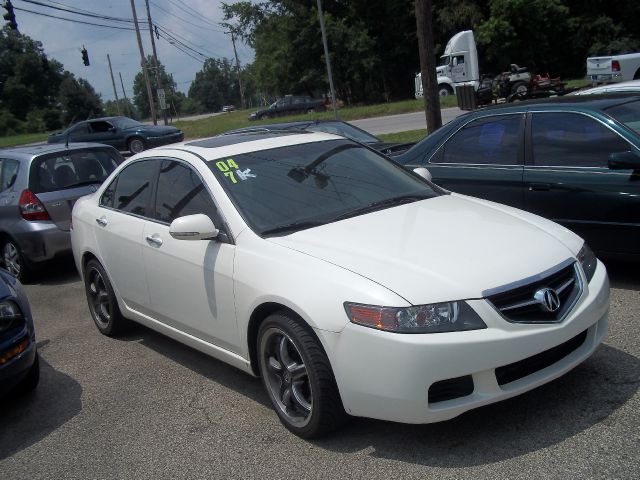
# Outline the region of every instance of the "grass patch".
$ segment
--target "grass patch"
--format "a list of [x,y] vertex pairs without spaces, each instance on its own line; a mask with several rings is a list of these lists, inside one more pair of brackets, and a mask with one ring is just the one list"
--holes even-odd
[[420,129],[418,130],[414,130],[402,132],[386,134],[380,134],[376,136],[386,142],[403,143],[416,142],[423,139],[426,135],[426,129]]
[[30,134],[24,134],[16,135],[12,136],[0,137],[0,148],[11,147],[27,144],[39,142],[46,141],[48,134],[44,133],[34,133]]

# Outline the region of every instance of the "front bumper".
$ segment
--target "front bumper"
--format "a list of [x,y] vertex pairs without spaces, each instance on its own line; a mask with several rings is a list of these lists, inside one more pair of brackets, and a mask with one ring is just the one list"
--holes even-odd
[[[450,419],[471,409],[512,397],[544,384],[566,373],[591,355],[604,338],[608,324],[609,284],[605,267],[599,262],[594,276],[570,314],[559,324],[518,324],[507,322],[483,299],[467,301],[487,323],[487,329],[463,332],[431,334],[396,334],[350,324],[341,333],[317,332],[327,350],[346,411],[352,415],[408,423],[429,423]],[[545,352],[556,352],[561,345],[573,340],[575,347],[548,365],[506,383],[496,378],[496,370],[504,367],[508,369],[526,359],[531,362]],[[430,402],[429,389],[436,383],[461,378],[472,381],[471,390],[460,396],[442,401]]]
[[27,339],[28,343],[27,348],[19,354],[10,359],[7,363],[0,364],[0,397],[6,394],[24,379],[29,372],[35,361],[36,357],[36,347],[35,336],[29,330],[26,326],[10,339],[0,343],[0,355],[4,354],[9,351],[23,341]]

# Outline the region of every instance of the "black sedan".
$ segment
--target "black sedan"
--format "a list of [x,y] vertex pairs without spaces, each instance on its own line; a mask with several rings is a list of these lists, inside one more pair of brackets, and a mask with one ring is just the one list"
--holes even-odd
[[491,200],[529,211],[554,220],[582,236],[601,254],[640,259],[640,96],[634,95],[568,96],[539,101],[523,102],[478,110],[459,117],[444,126],[395,159],[408,167],[427,167],[435,183],[452,191]]
[[63,132],[53,134],[48,137],[48,143],[85,142],[103,143],[114,147],[121,151],[129,151],[135,154],[149,148],[183,141],[184,135],[182,131],[172,126],[159,126],[143,124],[127,117],[103,117],[80,122],[73,125]]
[[245,133],[267,131],[291,131],[295,130],[302,131],[310,131],[330,133],[342,136],[366,145],[388,155],[396,155],[406,150],[411,147],[414,143],[393,143],[385,142],[371,134],[347,122],[335,120],[308,120],[303,121],[276,123],[243,128],[225,132],[225,134],[230,134]]

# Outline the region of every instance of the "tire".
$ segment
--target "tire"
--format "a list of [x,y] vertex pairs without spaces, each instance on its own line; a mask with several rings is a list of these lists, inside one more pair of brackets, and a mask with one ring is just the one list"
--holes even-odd
[[314,108],[310,108],[308,109],[307,110],[307,114],[312,114],[316,113],[316,109]]
[[2,259],[4,268],[19,279],[23,283],[29,279],[32,272],[29,265],[26,261],[17,243],[11,239],[7,239],[2,245]]
[[98,329],[101,333],[107,336],[115,336],[125,331],[128,325],[128,321],[123,317],[119,309],[118,302],[108,277],[102,265],[96,260],[92,259],[85,265],[84,274],[85,291],[89,308],[92,318]]
[[453,94],[453,91],[451,87],[445,84],[446,85],[438,85],[438,95],[441,96],[448,96]]
[[521,96],[524,95],[528,94],[529,90],[529,86],[524,82],[517,82],[512,85],[511,90],[511,94],[517,94]]
[[258,362],[263,383],[276,412],[283,425],[293,433],[303,438],[317,437],[335,430],[341,426],[347,419],[331,367],[325,352],[307,327],[293,315],[287,312],[271,314],[260,326],[257,339]]
[[34,362],[29,371],[23,380],[18,384],[14,387],[16,395],[25,395],[29,393],[34,390],[37,386],[39,382],[40,376],[40,372],[39,357],[37,353],[36,354]]
[[145,150],[146,146],[144,141],[142,138],[138,137],[132,137],[132,138],[128,140],[127,146],[129,151],[133,154],[136,154],[141,152]]

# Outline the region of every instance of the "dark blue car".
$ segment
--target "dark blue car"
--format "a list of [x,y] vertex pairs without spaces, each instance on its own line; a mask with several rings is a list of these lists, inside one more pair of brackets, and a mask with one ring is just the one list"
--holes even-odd
[[9,394],[23,394],[32,390],[37,386],[39,379],[39,363],[37,351],[34,325],[26,295],[19,281],[5,270],[0,269],[0,397]]
[[179,142],[184,139],[183,131],[171,126],[160,126],[143,124],[127,117],[103,117],[80,122],[73,125],[63,132],[52,134],[48,137],[48,143],[87,142],[92,142],[106,144],[116,148],[120,151],[129,151],[134,154],[138,153],[148,148]]

